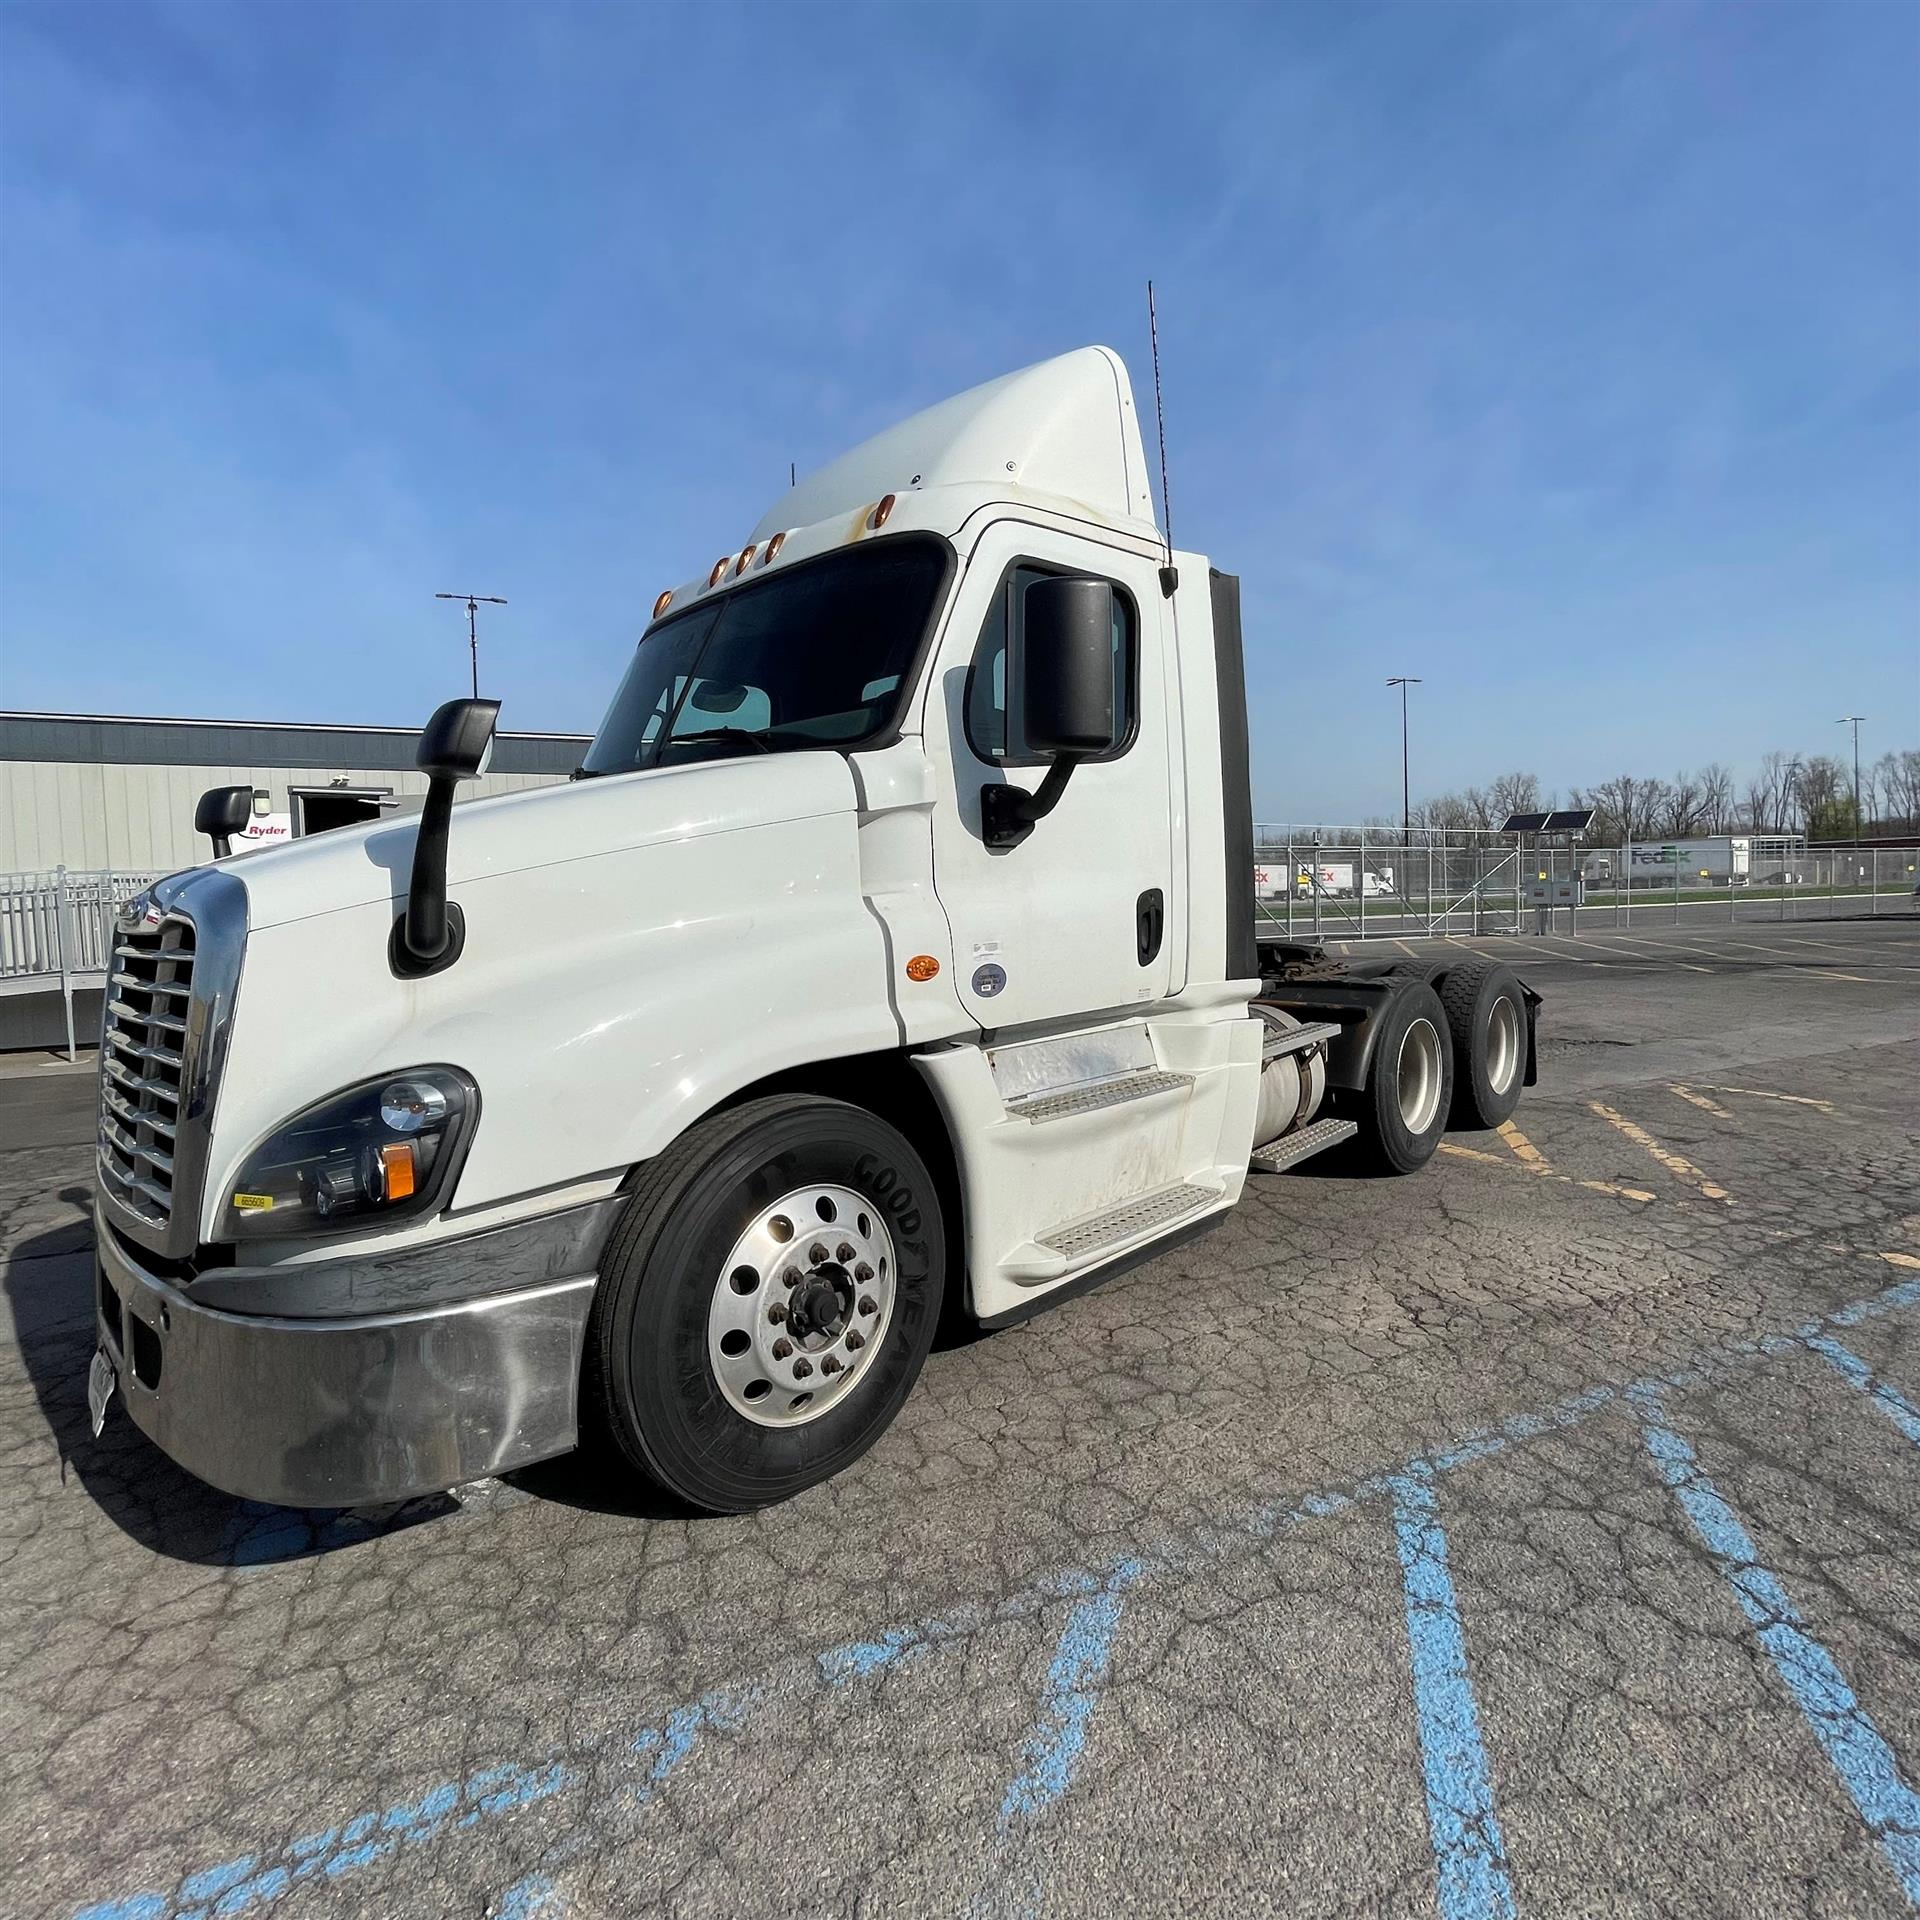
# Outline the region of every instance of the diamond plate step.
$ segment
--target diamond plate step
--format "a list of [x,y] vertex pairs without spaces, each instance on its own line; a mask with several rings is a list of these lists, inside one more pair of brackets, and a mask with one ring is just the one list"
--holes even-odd
[[1107,1108],[1156,1095],[1184,1089],[1193,1085],[1193,1075],[1165,1070],[1144,1069],[1084,1085],[1056,1091],[1019,1096],[1006,1102],[1007,1113],[1040,1124]]
[[1352,1120],[1328,1118],[1317,1121],[1304,1129],[1255,1150],[1249,1156],[1250,1168],[1277,1174],[1354,1136],[1359,1129]]
[[1338,1037],[1342,1029],[1336,1023],[1320,1022],[1304,1024],[1292,1030],[1270,1029],[1263,1042],[1263,1061],[1307,1049],[1312,1046]]
[[1037,1236],[1038,1244],[1075,1262],[1219,1202],[1221,1195],[1217,1189],[1195,1183],[1179,1183],[1136,1196],[1105,1211],[1051,1227]]

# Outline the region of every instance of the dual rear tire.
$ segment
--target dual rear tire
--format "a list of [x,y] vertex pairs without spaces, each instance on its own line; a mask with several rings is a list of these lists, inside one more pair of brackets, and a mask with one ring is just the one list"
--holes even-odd
[[1436,987],[1429,979],[1407,979],[1382,1014],[1362,1090],[1340,1096],[1335,1111],[1359,1123],[1359,1158],[1376,1171],[1399,1174],[1415,1171],[1433,1156],[1447,1127],[1490,1130],[1508,1119],[1518,1104],[1525,1077],[1528,1049],[1528,1017],[1523,990],[1511,969],[1497,962],[1473,961],[1449,969]]

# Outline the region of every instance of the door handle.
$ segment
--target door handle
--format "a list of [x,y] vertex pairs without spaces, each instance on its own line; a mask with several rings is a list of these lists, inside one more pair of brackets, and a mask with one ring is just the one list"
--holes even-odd
[[1137,903],[1137,953],[1140,966],[1149,965],[1158,956],[1163,940],[1165,915],[1163,890],[1155,888],[1141,893]]

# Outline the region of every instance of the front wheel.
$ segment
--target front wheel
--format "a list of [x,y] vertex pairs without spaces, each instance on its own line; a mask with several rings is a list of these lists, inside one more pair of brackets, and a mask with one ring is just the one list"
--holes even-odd
[[945,1233],[932,1177],[899,1131],[860,1107],[797,1094],[759,1100],[700,1122],[643,1170],[605,1259],[588,1335],[582,1414],[603,1428],[626,1461],[694,1507],[736,1513],[776,1503],[842,1471],[877,1441],[906,1399],[932,1343],[944,1284]]
[[1420,982],[1399,990],[1382,1014],[1362,1090],[1341,1094],[1335,1112],[1358,1123],[1359,1134],[1354,1143],[1361,1164],[1374,1171],[1403,1174],[1417,1170],[1432,1157],[1446,1128],[1453,1089],[1453,1057],[1445,1012],[1432,986]]

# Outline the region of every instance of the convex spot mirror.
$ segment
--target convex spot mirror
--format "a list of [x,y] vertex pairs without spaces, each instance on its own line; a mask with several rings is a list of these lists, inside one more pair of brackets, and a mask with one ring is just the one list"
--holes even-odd
[[1097,755],[1111,750],[1115,742],[1113,589],[1107,581],[1070,576],[1041,579],[1026,588],[1021,635],[1022,722],[1029,751],[1051,759]]

